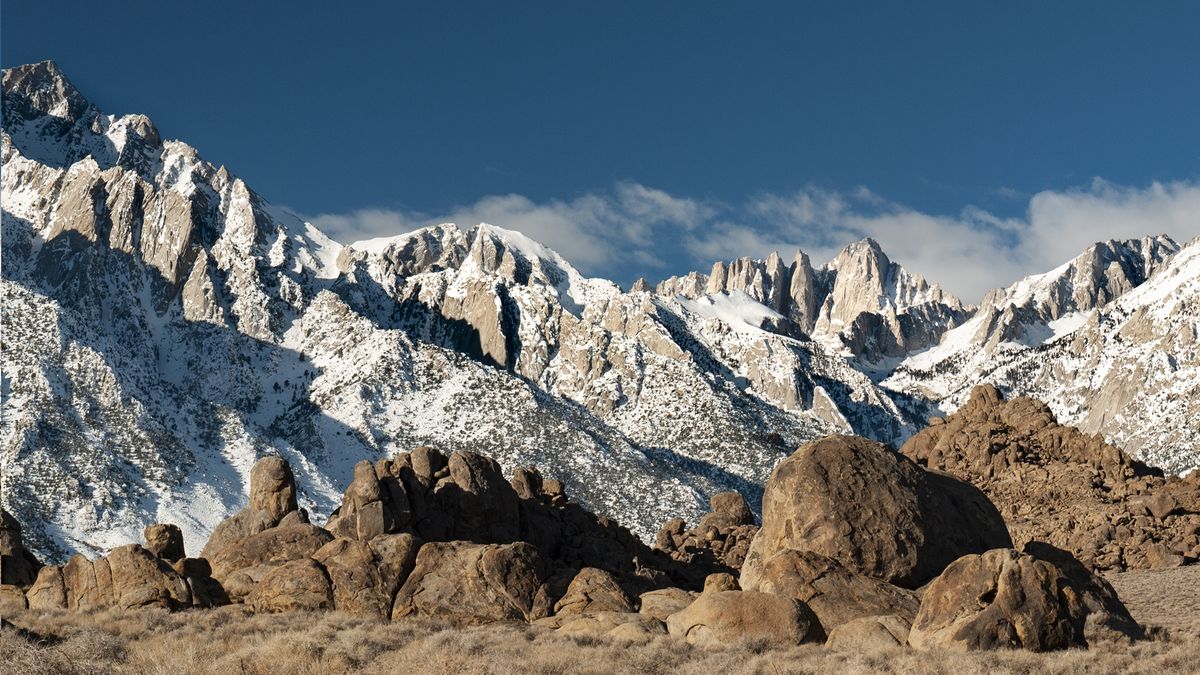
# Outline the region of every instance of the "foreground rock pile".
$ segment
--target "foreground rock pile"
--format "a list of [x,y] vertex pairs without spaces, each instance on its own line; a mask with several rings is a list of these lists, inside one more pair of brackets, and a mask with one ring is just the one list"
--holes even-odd
[[911,438],[901,449],[901,453],[928,468],[941,470],[977,485],[999,509],[1019,545],[1029,541],[1044,541],[1066,550],[1096,569],[1117,571],[1170,567],[1200,561],[1200,472],[1187,478],[1166,478],[1095,436],[1058,424],[1046,404],[1024,396],[1007,401],[991,384],[975,388],[968,403],[947,418],[931,420],[931,425]]
[[265,457],[252,470],[248,505],[216,529],[199,558],[187,558],[180,529],[166,523],[145,528],[145,545],[129,544],[96,561],[77,555],[64,566],[40,566],[21,546],[18,526],[6,519],[3,555],[7,577],[0,599],[4,611],[159,606],[173,610],[239,603],[256,612],[332,610],[399,621],[414,616],[435,617],[462,625],[518,620],[561,632],[642,641],[664,634],[704,647],[751,639],[779,646],[813,642],[844,650],[884,645],[955,649],[1022,648],[1038,651],[1141,637],[1141,631],[1108,584],[1067,552],[1040,541],[1015,549],[1003,519],[983,492],[946,474],[931,471],[880,444],[849,436],[830,436],[801,448],[777,467],[765,488],[761,528],[741,495],[726,493],[712,499],[712,512],[689,530],[681,520],[666,524],[652,550],[622,527],[570,503],[560,483],[523,468],[506,481],[495,461],[473,453],[441,454],[427,447],[357,468],[339,509],[319,528],[298,505],[291,469],[281,458]]

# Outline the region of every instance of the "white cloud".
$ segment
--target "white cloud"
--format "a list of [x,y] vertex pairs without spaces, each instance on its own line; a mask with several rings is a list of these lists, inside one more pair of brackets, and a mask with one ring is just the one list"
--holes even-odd
[[1123,187],[1098,179],[1087,186],[1068,190],[1044,191],[1029,197],[1025,215],[1005,218],[970,205],[957,214],[928,214],[889,200],[862,187],[844,193],[810,187],[786,195],[762,194],[739,206],[686,198],[631,182],[619,183],[609,190],[585,194],[573,199],[536,202],[517,194],[489,196],[439,216],[387,209],[365,209],[347,214],[325,214],[309,219],[331,236],[344,242],[401,233],[432,224],[451,221],[466,225],[484,221],[521,231],[558,251],[587,273],[628,280],[641,273],[651,277],[708,269],[713,261],[744,256],[763,257],[776,250],[789,260],[796,249],[803,249],[817,265],[831,259],[844,245],[867,236],[876,239],[894,261],[974,303],[993,287],[1008,285],[1023,276],[1049,270],[1071,258],[1095,241],[1167,233],[1182,242],[1200,235],[1200,185],[1188,182],[1156,183],[1144,188]]

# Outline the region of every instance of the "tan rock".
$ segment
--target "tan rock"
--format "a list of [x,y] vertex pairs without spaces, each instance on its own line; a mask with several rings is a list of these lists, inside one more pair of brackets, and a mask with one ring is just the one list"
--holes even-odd
[[250,477],[249,504],[235,515],[225,520],[216,527],[202,551],[201,557],[212,559],[225,548],[245,538],[281,524],[287,518],[291,517],[291,522],[308,520],[298,509],[294,476],[287,461],[277,456],[268,456],[259,460],[252,468]]
[[429,542],[420,548],[414,569],[397,594],[392,614],[393,620],[412,615],[436,617],[458,624],[479,624],[507,620],[532,621],[548,614],[549,602],[540,592],[545,578],[544,564],[535,548],[524,542],[502,545],[455,542]]
[[312,525],[294,525],[286,527],[274,527],[244,538],[224,548],[211,558],[212,576],[223,585],[232,600],[239,601],[249,593],[255,583],[273,567],[292,561],[308,558],[334,538],[329,532]]
[[320,548],[312,558],[323,566],[332,586],[334,605],[338,611],[363,616],[389,617],[393,598],[390,593],[373,551],[366,542],[346,539],[336,539]]
[[[938,649],[967,650],[1014,648],[1041,651],[1088,645],[1092,640],[1136,637],[1140,630],[1106,583],[1087,572],[1080,566],[1066,571],[1051,562],[1010,549],[996,549],[980,555],[968,555],[953,563],[924,590],[920,609],[909,634],[909,645],[920,650]],[[1097,591],[1112,594],[1108,597],[1096,597]]]
[[593,613],[604,611],[608,612],[629,613],[634,611],[633,602],[612,576],[603,570],[588,567],[581,569],[571,582],[566,593],[554,606],[554,613],[559,615]]
[[184,544],[182,533],[179,527],[173,524],[154,524],[146,527],[143,533],[147,549],[156,556],[169,562],[174,562],[185,558]]
[[735,577],[728,573],[715,573],[707,576],[705,580],[703,592],[708,593],[737,590],[741,590]]
[[322,567],[309,557],[286,562],[273,568],[258,582],[246,600],[246,604],[255,612],[270,613],[297,611],[328,610],[334,608],[334,596],[330,581]]
[[743,591],[724,591],[702,594],[687,608],[668,617],[667,624],[669,633],[697,646],[720,647],[745,639],[759,639],[781,646],[824,641],[825,635],[817,618],[806,605],[790,598],[763,593]]
[[10,584],[0,584],[0,617],[6,618],[23,611],[27,608],[26,596],[20,587]]
[[63,577],[61,568],[57,566],[45,566],[39,572],[37,578],[26,594],[28,605],[31,609],[67,609],[67,600]]
[[762,564],[779,552],[791,549],[813,551],[839,560],[851,571],[909,588],[922,585],[963,554],[1012,545],[1000,514],[979,490],[948,476],[924,471],[918,465],[878,443],[854,436],[829,436],[803,446],[774,469],[764,491],[762,528],[754,538],[741,572],[743,586],[755,587]]
[[114,549],[107,557],[92,561],[81,555],[73,556],[61,572],[68,608],[79,610],[114,608],[127,609],[150,606],[159,606],[174,610],[191,606],[191,594],[186,582],[170,565],[139,545],[131,544]]
[[859,653],[883,650],[907,645],[908,636],[911,628],[910,619],[896,615],[878,616],[860,617],[837,626],[830,631],[826,644],[827,647],[840,651]]
[[685,608],[695,600],[696,595],[679,588],[665,588],[642,593],[639,597],[639,612],[665,622],[667,617]]
[[824,629],[828,632],[841,625],[859,618],[883,615],[899,615],[911,622],[920,607],[916,593],[876,579],[853,573],[837,560],[809,551],[788,550],[775,555],[764,564],[754,586],[744,589],[783,595],[806,603],[819,618]]

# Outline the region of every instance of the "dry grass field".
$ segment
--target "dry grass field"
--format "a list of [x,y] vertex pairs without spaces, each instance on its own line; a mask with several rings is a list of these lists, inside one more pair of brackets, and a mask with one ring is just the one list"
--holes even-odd
[[1200,673],[1200,565],[1171,571],[1126,573],[1112,579],[1134,616],[1154,629],[1155,639],[1134,645],[1105,644],[1082,650],[1045,654],[1002,652],[968,654],[915,652],[899,649],[867,653],[839,653],[815,645],[778,651],[749,641],[720,650],[702,650],[666,637],[641,646],[600,638],[568,636],[525,625],[511,624],[462,629],[420,620],[387,623],[331,613],[312,614],[251,615],[237,607],[169,613],[158,611],[111,611],[88,615],[63,612],[25,612],[10,619],[28,635],[7,627],[0,634],[0,669],[7,673],[391,673],[395,672],[448,673],[865,673],[884,672],[965,675],[992,673],[1143,673],[1167,675]]

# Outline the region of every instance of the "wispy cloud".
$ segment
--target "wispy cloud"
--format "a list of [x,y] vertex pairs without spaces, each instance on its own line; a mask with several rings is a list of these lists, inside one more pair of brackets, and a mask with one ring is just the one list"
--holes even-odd
[[569,200],[534,201],[517,194],[489,196],[439,215],[388,209],[365,209],[346,214],[322,214],[309,219],[331,236],[343,242],[396,234],[439,222],[477,223],[486,222],[521,231],[558,251],[586,272],[627,281],[641,274],[653,278],[709,267],[713,261],[743,256],[763,257],[776,250],[787,256],[801,248],[818,264],[832,258],[844,245],[864,237],[874,237],[896,262],[970,301],[977,301],[987,290],[1057,266],[1096,241],[1167,233],[1183,241],[1200,235],[1200,184],[1189,182],[1156,183],[1140,188],[1120,186],[1099,179],[1075,189],[1040,192],[1031,196],[1008,192],[1009,199],[1027,199],[1027,209],[1021,217],[1001,217],[971,205],[954,214],[927,214],[862,188],[843,192],[807,187],[788,194],[762,194],[737,205],[677,196],[630,181]]

